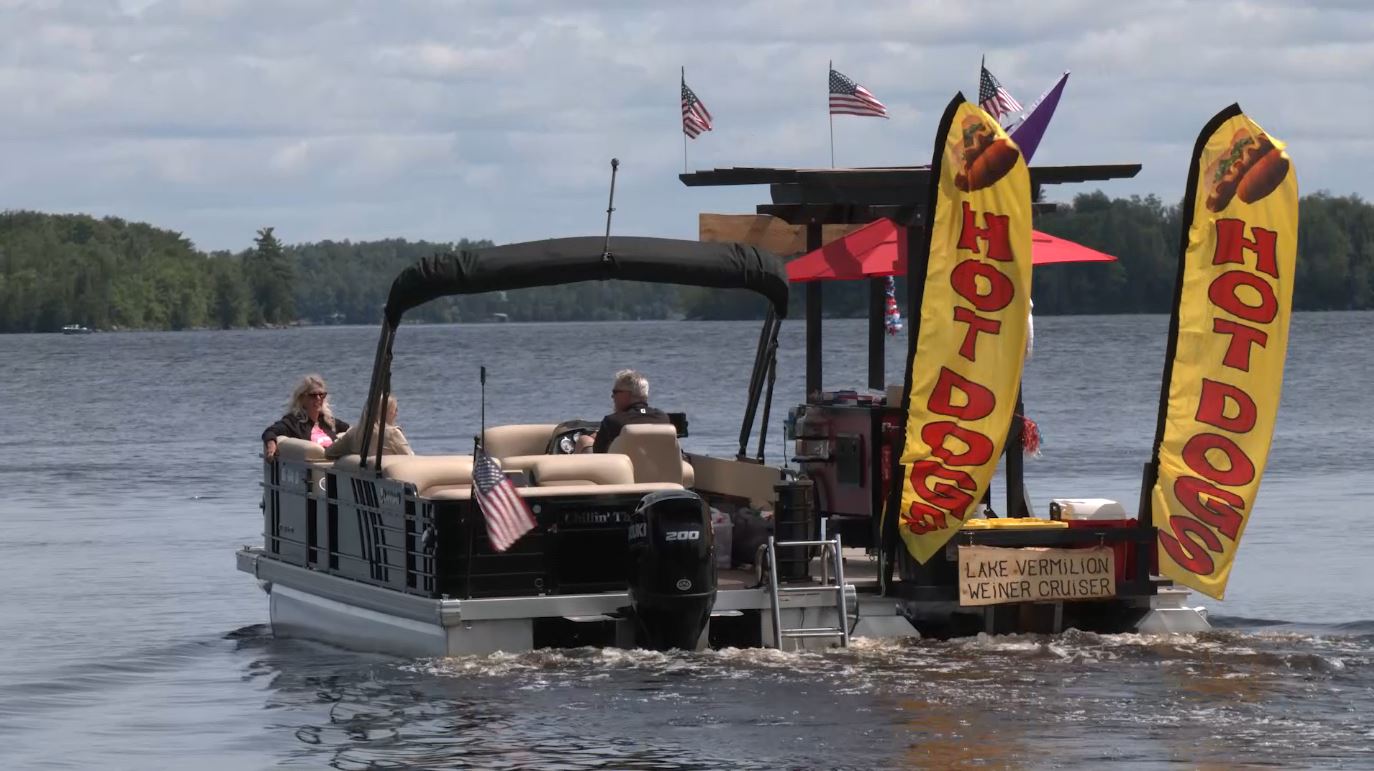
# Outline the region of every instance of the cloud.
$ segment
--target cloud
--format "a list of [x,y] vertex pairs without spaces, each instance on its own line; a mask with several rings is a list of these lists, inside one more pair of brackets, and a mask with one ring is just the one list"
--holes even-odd
[[[264,224],[289,241],[385,237],[517,240],[601,230],[610,157],[622,159],[616,229],[690,238],[699,211],[749,211],[768,196],[766,188],[687,189],[675,178],[684,165],[676,92],[680,68],[716,117],[716,130],[687,145],[689,167],[830,164],[824,82],[828,62],[874,91],[890,107],[891,121],[838,117],[834,121],[836,163],[846,166],[926,163],[940,111],[956,89],[973,95],[980,58],[1026,103],[1068,68],[1074,74],[1036,161],[1045,164],[1142,162],[1138,178],[1094,185],[1113,195],[1181,196],[1190,147],[1204,121],[1234,100],[1291,147],[1304,189],[1371,195],[1373,101],[1365,73],[1374,68],[1374,9],[1356,1],[1298,5],[1268,0],[1110,4],[1083,1],[807,3],[805,14],[787,0],[714,0],[677,4],[413,0],[403,4],[340,0],[0,0],[0,18],[10,43],[0,55],[0,97],[8,107],[0,129],[0,206],[116,215],[178,229],[204,248],[243,248]],[[1067,186],[1047,191],[1061,201],[1078,190]]]

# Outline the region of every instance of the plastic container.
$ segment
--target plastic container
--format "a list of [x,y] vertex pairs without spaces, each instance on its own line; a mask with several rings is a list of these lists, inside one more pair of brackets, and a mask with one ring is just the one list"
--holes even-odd
[[713,507],[710,511],[715,553],[715,565],[717,569],[728,569],[732,567],[733,528],[733,521],[729,515]]
[[[1106,544],[1111,547],[1114,553],[1115,576],[1117,581],[1125,581],[1134,580],[1137,571],[1133,544],[1122,542]],[[1133,518],[1123,518],[1119,520],[1069,520],[1064,523],[1069,527],[1075,529],[1091,529],[1132,528],[1137,527],[1137,520]],[[1151,573],[1158,573],[1157,562],[1152,556]]]

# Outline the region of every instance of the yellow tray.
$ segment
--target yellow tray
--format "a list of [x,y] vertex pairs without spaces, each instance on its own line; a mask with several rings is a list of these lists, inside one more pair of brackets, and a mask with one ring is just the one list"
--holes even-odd
[[1058,529],[1067,528],[1068,524],[1063,521],[1027,517],[1022,518],[971,519],[965,521],[961,529]]

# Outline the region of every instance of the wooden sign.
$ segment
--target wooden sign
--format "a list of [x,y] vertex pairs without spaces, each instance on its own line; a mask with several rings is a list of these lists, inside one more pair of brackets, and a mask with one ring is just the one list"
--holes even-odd
[[[785,257],[806,253],[806,229],[804,225],[791,225],[780,219],[767,215],[739,215],[700,213],[699,218],[699,240],[705,242],[737,242],[752,245]],[[822,244],[831,242],[863,226],[859,225],[822,225]]]
[[960,545],[959,550],[959,600],[961,607],[1037,601],[1109,599],[1116,596],[1114,553],[1109,547],[1077,549],[1031,548],[1003,548]]

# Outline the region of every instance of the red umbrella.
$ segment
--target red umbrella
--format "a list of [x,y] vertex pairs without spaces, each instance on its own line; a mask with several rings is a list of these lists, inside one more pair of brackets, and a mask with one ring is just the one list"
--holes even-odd
[[845,280],[906,274],[906,238],[901,238],[896,225],[891,219],[881,218],[796,259],[787,264],[789,280],[793,282],[824,280]]
[[[787,268],[790,281],[847,280],[906,274],[907,261],[905,240],[894,222],[886,218],[877,220],[788,263]],[[1070,241],[1032,230],[1032,265],[1039,265],[1074,262],[1115,262],[1115,257]]]
[[1071,241],[1053,236],[1039,231],[1032,231],[1032,265],[1039,265],[1076,262],[1116,262],[1116,257],[1081,245]]

